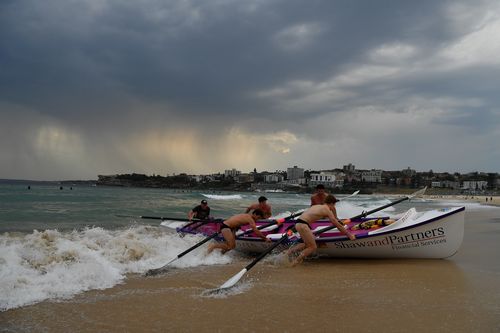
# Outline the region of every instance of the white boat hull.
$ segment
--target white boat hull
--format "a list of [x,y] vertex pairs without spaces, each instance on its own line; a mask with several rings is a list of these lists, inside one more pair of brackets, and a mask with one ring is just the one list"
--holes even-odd
[[[463,239],[465,214],[464,207],[458,207],[426,212],[418,216],[411,217],[406,220],[398,221],[392,225],[370,232],[352,241],[341,235],[337,235],[317,237],[318,246],[317,255],[327,257],[358,258],[446,258],[455,254],[460,247]],[[271,245],[256,239],[237,239],[236,249],[240,251],[258,253],[263,252]],[[286,248],[290,245],[283,245],[282,249]]]

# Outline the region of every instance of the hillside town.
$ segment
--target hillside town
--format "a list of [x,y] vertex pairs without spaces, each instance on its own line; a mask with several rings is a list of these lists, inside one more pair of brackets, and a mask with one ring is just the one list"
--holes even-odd
[[99,175],[97,185],[192,189],[232,190],[245,191],[275,191],[312,192],[318,183],[339,193],[360,189],[363,193],[384,192],[390,192],[395,193],[426,186],[434,193],[445,194],[495,194],[500,188],[500,178],[498,173],[472,172],[466,174],[428,171],[424,172],[419,172],[409,167],[402,170],[389,171],[377,169],[356,169],[355,165],[350,163],[340,168],[316,171],[306,169],[297,166],[289,167],[285,170],[277,170],[273,172],[265,171],[258,172],[255,168],[252,172],[243,172],[234,168],[219,173],[204,175],[189,175],[185,173],[164,176],[137,174]]

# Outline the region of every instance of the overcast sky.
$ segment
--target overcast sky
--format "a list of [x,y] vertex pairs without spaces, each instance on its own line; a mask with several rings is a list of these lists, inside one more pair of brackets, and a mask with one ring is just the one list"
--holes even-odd
[[284,170],[294,165],[308,169],[332,169],[350,163],[361,169],[401,170],[410,167],[419,171],[500,172],[500,1],[490,1],[383,1],[165,0],[122,1],[118,0],[2,0],[0,4],[0,178],[59,180],[64,179],[96,179],[98,174],[139,173],[164,175],[183,172],[194,174],[220,172],[234,167],[242,171]]

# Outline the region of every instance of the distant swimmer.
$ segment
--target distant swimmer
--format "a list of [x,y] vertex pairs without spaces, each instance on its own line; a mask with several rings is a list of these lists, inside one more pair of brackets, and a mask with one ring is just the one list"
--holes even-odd
[[201,203],[195,207],[190,211],[189,210],[188,217],[190,221],[194,218],[201,219],[209,219],[210,217],[210,207],[208,206],[208,202],[205,200],[201,200]]
[[256,209],[251,213],[238,214],[231,217],[224,221],[221,225],[220,231],[225,241],[224,243],[218,243],[210,245],[207,253],[211,253],[214,249],[220,249],[222,254],[223,254],[235,248],[236,244],[236,236],[235,234],[238,229],[245,225],[249,225],[255,234],[259,237],[268,242],[272,241],[265,237],[260,230],[257,229],[255,222],[260,219],[264,218],[264,214],[262,210]]
[[315,237],[311,229],[311,224],[316,221],[327,217],[338,229],[352,240],[354,240],[355,236],[345,229],[343,225],[336,216],[335,204],[338,200],[332,195],[328,195],[325,199],[325,203],[321,205],[316,205],[312,206],[302,213],[300,217],[296,220],[295,229],[298,231],[303,242],[289,249],[286,253],[290,256],[297,252],[302,251],[299,255],[292,263],[294,266],[300,263],[308,256],[314,253],[317,248]]
[[325,190],[325,188],[323,184],[319,184],[316,186],[316,190],[315,192],[311,197],[311,206],[317,205],[321,205],[325,203],[325,200],[328,194]]
[[263,218],[267,219],[268,218],[272,216],[272,210],[271,206],[267,203],[267,198],[263,196],[262,196],[258,198],[258,203],[253,204],[248,207],[244,213],[248,213],[254,210],[258,209],[262,211],[263,213]]

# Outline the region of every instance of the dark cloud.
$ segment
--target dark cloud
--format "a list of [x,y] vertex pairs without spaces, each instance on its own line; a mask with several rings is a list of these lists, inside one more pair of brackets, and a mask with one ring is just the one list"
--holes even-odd
[[[80,135],[85,145],[91,146],[104,141],[108,144],[96,158],[102,159],[105,152],[117,148],[108,142],[127,142],[132,136],[152,130],[190,128],[199,129],[200,136],[220,141],[216,136],[236,126],[264,135],[286,131],[315,142],[322,136],[311,124],[316,120],[346,112],[360,111],[404,114],[416,109],[441,109],[428,121],[444,126],[462,126],[491,131],[499,118],[497,110],[498,64],[477,62],[449,68],[450,63],[461,62],[443,51],[492,20],[488,13],[496,8],[495,2],[420,1],[416,2],[388,1],[215,1],[69,1],[51,0],[42,2],[34,1],[3,1],[0,5],[0,97],[2,117],[13,106],[33,112],[46,122],[56,121],[61,126]],[[124,160],[115,150],[117,160]]]
[[[46,112],[66,114],[79,111],[81,103],[106,110],[123,94],[144,100],[178,106],[184,111],[212,113],[246,111],[251,108],[252,100],[246,98],[249,92],[270,88],[291,80],[321,80],[330,76],[346,64],[363,56],[364,52],[375,45],[394,40],[418,38],[423,34],[434,36],[446,35],[445,28],[437,24],[442,5],[432,1],[409,5],[394,1],[385,1],[383,5],[339,1],[329,2],[314,1],[307,5],[300,1],[288,2],[279,1],[256,5],[256,10],[247,9],[249,3],[233,2],[213,5],[202,1],[188,3],[186,9],[177,1],[163,2],[151,1],[127,4],[117,1],[105,2],[96,9],[91,3],[51,1],[42,4],[32,1],[22,1],[4,5],[2,19],[3,62],[7,68],[2,85],[5,89],[2,97],[17,103],[30,102],[38,108],[44,107]],[[302,43],[300,32],[293,31],[294,26],[319,30],[312,37],[306,34],[303,38],[310,38],[305,48],[295,49],[293,43]]]

